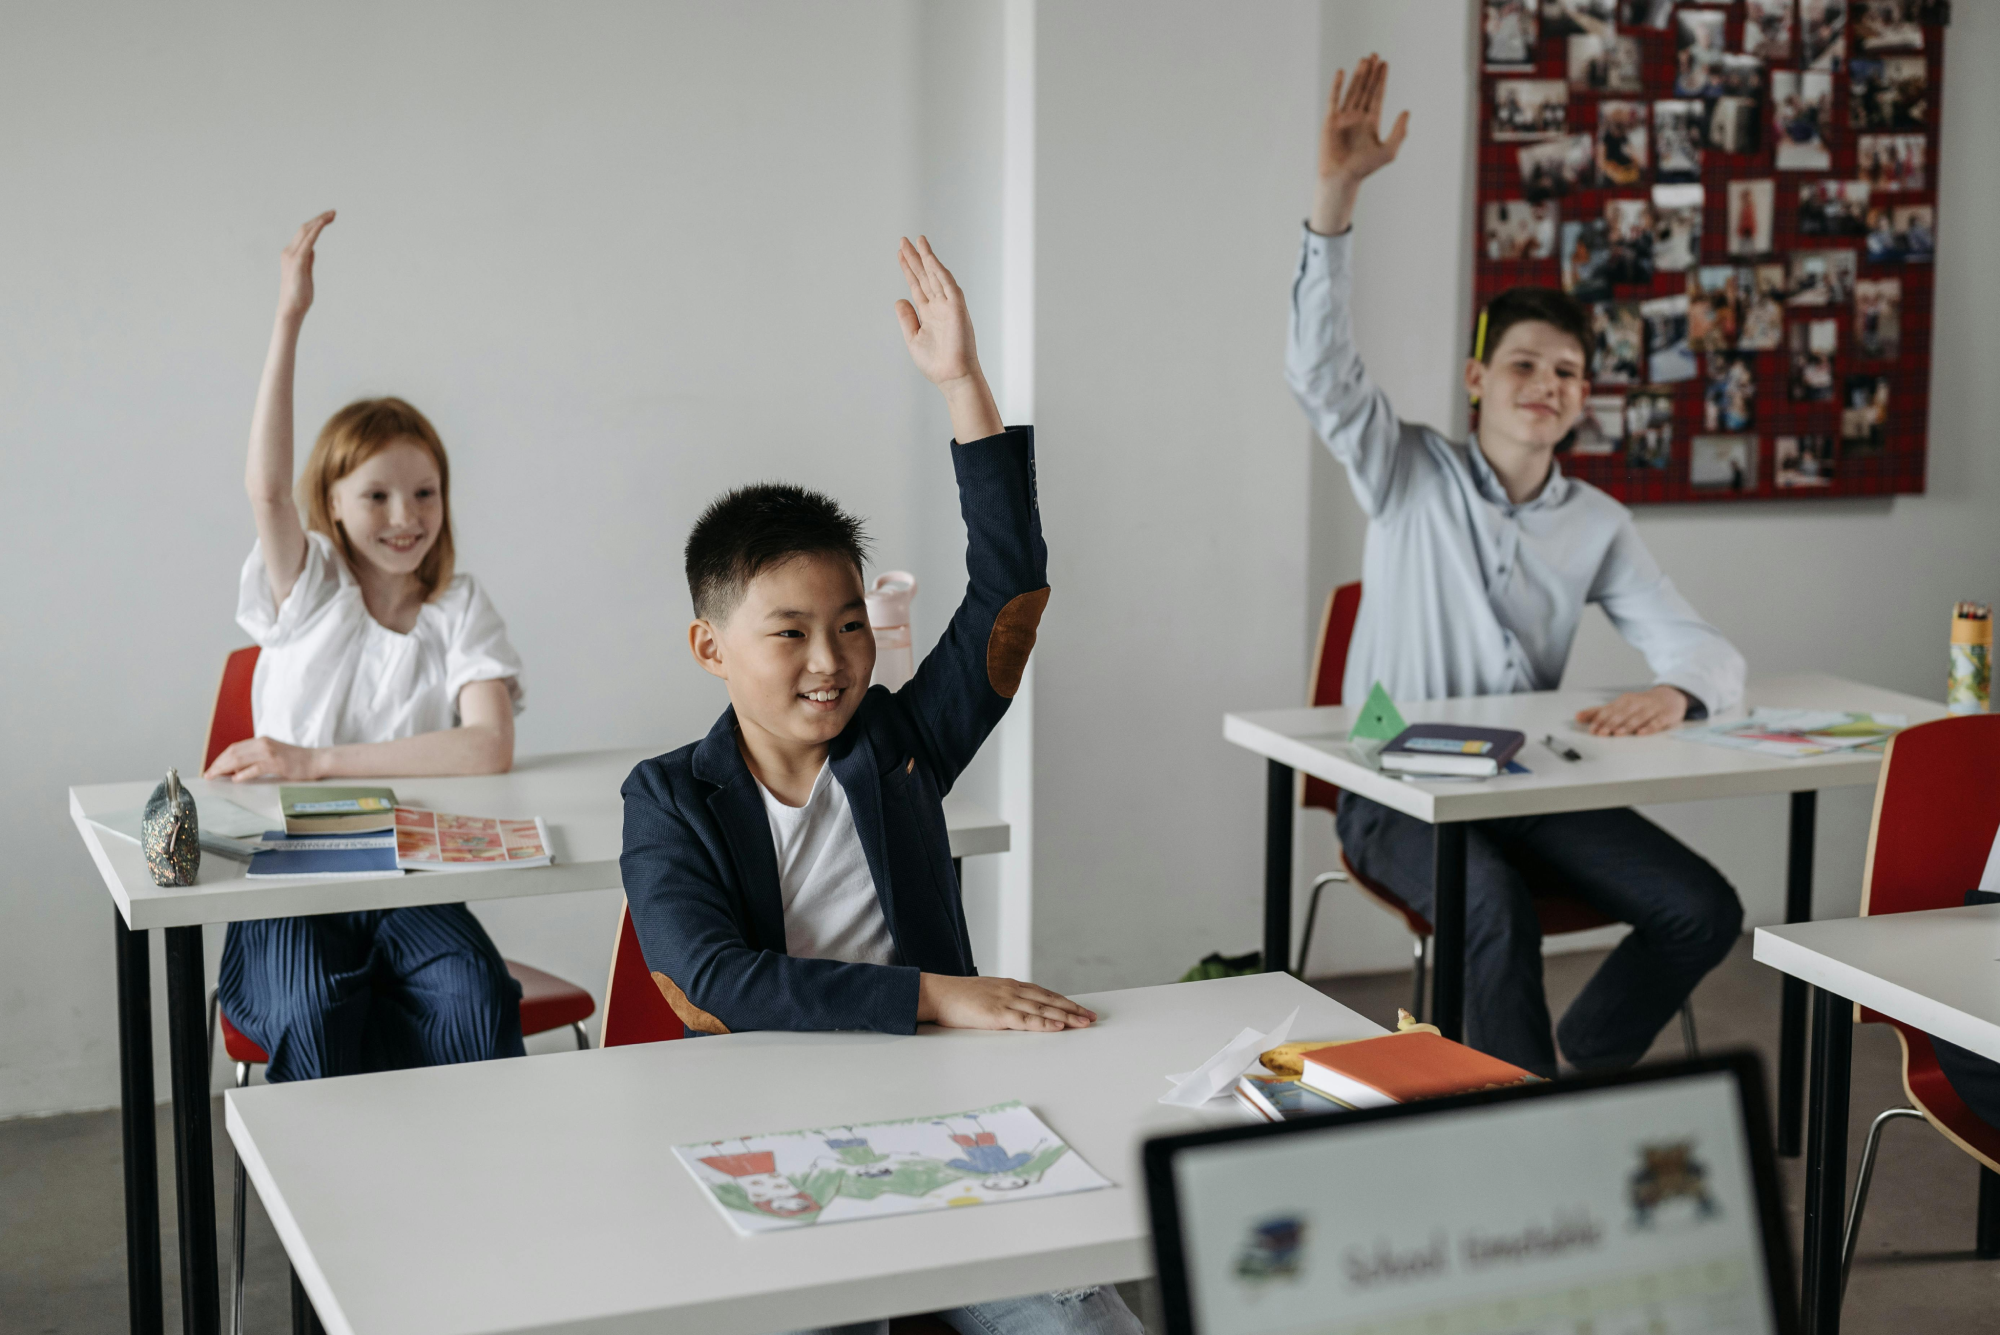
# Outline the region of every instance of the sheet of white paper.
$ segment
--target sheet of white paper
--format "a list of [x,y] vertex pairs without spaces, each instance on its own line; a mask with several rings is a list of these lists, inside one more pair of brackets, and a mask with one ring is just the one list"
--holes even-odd
[[1194,1071],[1173,1078],[1175,1087],[1157,1101],[1172,1106],[1197,1107],[1220,1094],[1227,1092],[1236,1080],[1256,1063],[1260,1053],[1285,1042],[1299,1012],[1296,1007],[1274,1029],[1262,1033],[1246,1027],[1236,1037]]

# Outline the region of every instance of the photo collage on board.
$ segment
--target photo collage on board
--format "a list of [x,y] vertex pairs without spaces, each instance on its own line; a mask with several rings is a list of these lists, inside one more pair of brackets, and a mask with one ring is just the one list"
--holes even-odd
[[1937,87],[1944,31],[1932,0],[1482,0],[1481,148],[1475,247],[1476,309],[1510,286],[1561,286],[1587,308],[1591,338],[1586,412],[1563,452],[1564,467],[1626,500],[1645,501],[1922,490],[1936,204]]

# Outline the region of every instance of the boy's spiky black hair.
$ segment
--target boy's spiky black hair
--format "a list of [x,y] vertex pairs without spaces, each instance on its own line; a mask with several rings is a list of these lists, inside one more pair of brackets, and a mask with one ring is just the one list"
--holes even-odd
[[762,572],[802,555],[827,554],[849,560],[860,576],[869,554],[869,541],[860,522],[825,494],[789,484],[765,483],[736,488],[708,505],[691,530],[684,549],[686,574],[696,617],[720,624],[735,609],[751,580]]
[[1593,343],[1589,314],[1583,305],[1568,293],[1556,288],[1533,286],[1521,286],[1505,290],[1488,302],[1477,323],[1473,356],[1488,365],[1508,328],[1531,320],[1547,323],[1576,339],[1587,358]]

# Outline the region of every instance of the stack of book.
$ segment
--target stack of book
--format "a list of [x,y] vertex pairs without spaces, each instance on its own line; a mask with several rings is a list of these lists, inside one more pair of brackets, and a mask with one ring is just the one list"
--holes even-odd
[[1267,1120],[1280,1121],[1344,1110],[1388,1106],[1427,1098],[1536,1081],[1532,1073],[1427,1031],[1412,1031],[1325,1046],[1302,1054],[1302,1072],[1297,1077],[1246,1075],[1235,1086],[1238,1099]]

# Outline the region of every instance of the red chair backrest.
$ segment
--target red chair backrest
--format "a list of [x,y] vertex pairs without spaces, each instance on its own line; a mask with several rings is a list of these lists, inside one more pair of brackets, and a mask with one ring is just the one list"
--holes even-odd
[[[2000,714],[1950,718],[1907,728],[1888,741],[1878,783],[1866,858],[1860,913],[1864,916],[1963,906],[1965,891],[1977,887],[2000,823]],[[1880,1022],[1885,1016],[1857,1007],[1863,1022]]]
[[260,647],[253,645],[230,652],[225,662],[210,722],[202,768],[204,773],[221,753],[235,743],[255,736],[252,708],[252,684]]
[[648,968],[630,916],[629,906],[621,906],[621,920],[606,992],[600,1029],[600,1046],[605,1047],[680,1039],[686,1035],[683,1023],[668,1004]]
[[[1309,705],[1314,707],[1337,706],[1342,703],[1344,671],[1361,601],[1362,584],[1357,581],[1336,588],[1329,597],[1325,611],[1311,679]],[[1334,812],[1337,806],[1340,789],[1313,776],[1305,776],[1302,805]]]
[[2000,714],[1950,718],[1907,728],[1888,742],[1878,783],[1867,853],[1861,909],[1862,916],[1962,906],[1966,890],[1977,887],[2000,822]]

